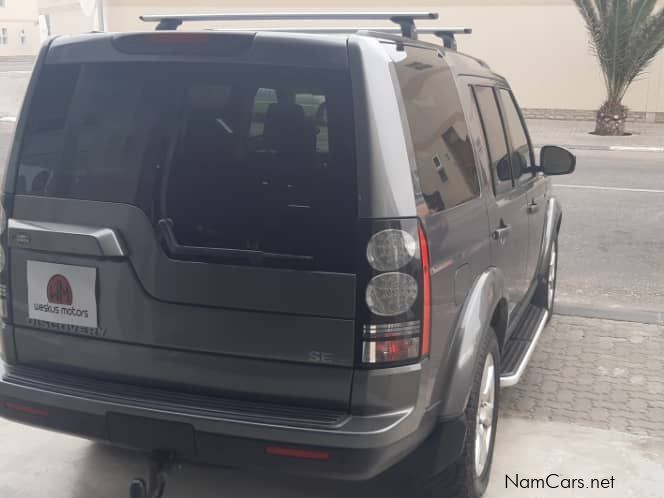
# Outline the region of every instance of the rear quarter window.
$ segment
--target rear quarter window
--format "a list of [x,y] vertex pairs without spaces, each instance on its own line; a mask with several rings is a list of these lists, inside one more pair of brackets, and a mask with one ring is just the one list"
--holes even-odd
[[439,59],[434,51],[405,46],[407,57],[396,63],[396,68],[414,148],[421,191],[430,213],[452,208],[479,196],[480,191],[477,171],[471,142],[453,74],[447,65]]

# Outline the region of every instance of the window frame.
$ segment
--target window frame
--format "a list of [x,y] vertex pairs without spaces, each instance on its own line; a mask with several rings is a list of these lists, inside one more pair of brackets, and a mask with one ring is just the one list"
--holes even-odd
[[[507,133],[503,111],[499,101],[498,96],[496,91],[499,86],[491,84],[469,84],[472,95],[477,109],[484,138],[486,144],[487,154],[489,158],[489,168],[492,180],[492,186],[495,199],[498,199],[509,196],[518,186],[514,178],[511,162],[510,151],[511,153],[511,143]],[[487,88],[491,91],[493,98],[499,117],[503,133],[503,137],[510,162],[511,187],[504,191],[498,192],[497,187],[498,183],[503,183],[507,184],[507,181],[501,182],[497,181],[493,155],[489,146],[489,142],[485,120],[476,92],[477,87]]]
[[520,179],[526,175],[521,175],[518,179],[514,177],[512,169],[514,188],[531,183],[536,176],[536,165],[534,151],[531,139],[520,106],[519,106],[513,93],[509,87],[499,85],[494,88],[494,92],[496,96],[503,119],[504,130],[508,140],[510,163],[515,152],[512,131],[506,121],[506,112],[500,93],[502,90],[509,98],[516,111],[519,121],[527,142],[531,167],[530,176]]

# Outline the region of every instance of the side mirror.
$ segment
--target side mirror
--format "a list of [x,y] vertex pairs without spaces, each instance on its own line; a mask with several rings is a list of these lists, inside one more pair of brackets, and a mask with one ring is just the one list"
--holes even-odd
[[576,157],[570,152],[562,147],[554,146],[545,146],[541,148],[540,157],[540,170],[546,175],[563,175],[573,173],[576,165]]
[[502,182],[507,181],[511,181],[512,177],[511,166],[509,155],[507,155],[498,161],[496,168],[498,179]]

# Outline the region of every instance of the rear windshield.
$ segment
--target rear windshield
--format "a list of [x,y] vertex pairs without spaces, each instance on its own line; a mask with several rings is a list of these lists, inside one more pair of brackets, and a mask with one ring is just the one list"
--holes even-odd
[[[353,115],[350,82],[346,72],[245,65],[159,62],[155,63],[105,63],[45,65],[31,105],[20,157],[16,191],[20,194],[126,203],[140,207],[157,227],[167,219],[179,247],[222,248],[236,251],[197,251],[195,258],[229,259],[233,263],[278,266],[303,265],[316,270],[352,271],[356,206]],[[301,256],[281,259],[279,255]],[[188,257],[186,249],[178,257]]]

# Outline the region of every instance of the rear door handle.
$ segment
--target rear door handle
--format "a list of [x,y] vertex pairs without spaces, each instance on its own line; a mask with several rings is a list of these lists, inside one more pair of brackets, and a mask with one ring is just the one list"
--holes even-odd
[[24,220],[8,219],[8,231],[9,247],[88,256],[107,257],[123,257],[128,254],[117,231],[111,228]]
[[498,241],[504,245],[507,237],[511,231],[511,226],[501,223],[501,227],[494,230],[492,234],[493,239]]

